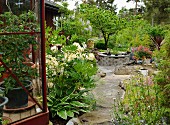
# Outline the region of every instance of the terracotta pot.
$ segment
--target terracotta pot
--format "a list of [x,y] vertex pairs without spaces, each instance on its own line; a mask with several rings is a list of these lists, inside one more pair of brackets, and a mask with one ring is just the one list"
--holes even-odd
[[4,72],[2,75],[2,77],[0,77],[0,81],[1,83],[4,79],[9,77],[10,75],[10,73],[8,72]]
[[24,50],[23,52],[23,56],[25,60],[26,61],[30,61],[30,58],[28,57],[32,51],[32,45],[30,45],[29,48]]

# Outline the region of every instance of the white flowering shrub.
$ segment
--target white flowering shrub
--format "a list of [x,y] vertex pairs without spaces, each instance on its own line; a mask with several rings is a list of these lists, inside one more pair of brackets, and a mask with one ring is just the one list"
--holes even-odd
[[88,91],[92,89],[95,86],[93,76],[96,74],[97,70],[96,61],[93,53],[89,53],[86,49],[87,48],[82,47],[77,43],[73,43],[73,45],[67,46],[63,46],[61,51],[57,51],[54,49],[47,49],[49,50],[46,57],[47,72],[48,84],[49,88],[48,99],[48,106],[51,113],[53,117],[58,116],[64,119],[69,119],[67,118],[73,117],[81,112],[86,112],[92,109],[93,106],[95,101],[89,95]]

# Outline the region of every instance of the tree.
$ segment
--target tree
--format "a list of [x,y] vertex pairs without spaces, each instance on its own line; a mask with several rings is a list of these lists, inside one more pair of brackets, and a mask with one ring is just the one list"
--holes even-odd
[[138,14],[137,13],[138,2],[140,2],[140,0],[127,0],[127,2],[134,1],[135,3],[135,8],[134,15]]
[[83,0],[84,3],[94,6],[92,5],[96,5],[99,9],[100,8],[104,9],[109,10],[115,13],[116,7],[117,6],[113,4],[114,2],[114,0]]
[[144,0],[144,3],[146,7],[146,10],[145,19],[150,20],[148,21],[152,22],[152,25],[154,25],[154,23],[158,24],[165,23],[169,24],[170,22],[170,0]]
[[122,20],[120,19],[119,18],[116,14],[112,13],[110,10],[106,10],[102,8],[98,8],[95,6],[90,6],[87,4],[81,4],[80,12],[81,11],[83,13],[87,20],[89,20],[93,28],[100,31],[102,34],[104,38],[105,43],[105,47],[107,48],[108,42],[110,35],[112,35],[116,33],[122,26]]
[[128,47],[138,47],[140,45],[148,47],[152,46],[152,42],[148,33],[147,34],[147,29],[152,26],[147,22],[148,21],[141,19],[143,18],[138,15],[132,15],[134,16],[129,16],[127,21],[126,22],[126,27],[119,31],[116,36],[116,42],[119,44],[126,45]]

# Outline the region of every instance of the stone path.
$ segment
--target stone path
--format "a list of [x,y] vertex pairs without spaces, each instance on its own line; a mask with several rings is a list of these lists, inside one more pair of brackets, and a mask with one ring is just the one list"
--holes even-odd
[[120,82],[124,80],[129,78],[131,76],[129,75],[116,75],[114,74],[115,68],[112,66],[99,66],[100,72],[102,73],[106,73],[106,76],[97,81],[97,85],[95,89],[94,89],[92,93],[93,93],[96,100],[96,102],[97,106],[95,110],[89,113],[84,114],[81,116],[79,118],[82,123],[82,125],[113,125],[112,120],[112,114],[113,116],[112,107],[114,102],[114,98],[116,98],[118,97],[118,93],[120,93],[120,95],[123,95],[123,90],[121,90],[119,86],[118,86]]
[[101,78],[96,82],[97,86],[96,87],[92,92],[94,95],[95,100],[96,98],[96,109],[93,111],[84,114],[78,118],[75,118],[69,122],[70,123],[66,125],[113,125],[112,121],[113,117],[113,107],[114,99],[124,95],[125,93],[119,86],[120,82],[126,80],[124,79],[129,79],[131,75],[137,74],[139,73],[139,69],[145,68],[148,69],[151,74],[155,71],[152,66],[152,65],[148,64],[150,65],[146,65],[140,66],[142,65],[123,66],[116,66],[118,67],[110,66],[99,66],[99,71],[100,69],[99,75]]

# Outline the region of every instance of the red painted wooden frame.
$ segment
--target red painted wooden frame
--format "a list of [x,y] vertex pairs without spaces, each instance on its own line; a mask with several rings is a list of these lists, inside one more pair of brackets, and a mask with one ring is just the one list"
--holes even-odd
[[[42,90],[43,101],[42,112],[38,114],[36,114],[27,118],[11,123],[11,125],[48,125],[49,121],[49,113],[47,105],[47,93],[46,89],[47,91],[46,76],[46,66],[45,61],[46,63],[45,56],[45,4],[44,0],[40,0],[40,17],[41,31],[39,32],[25,32],[9,33],[0,33],[0,35],[4,35],[17,34],[29,34],[33,35],[38,33],[39,34],[41,35],[41,60],[42,72],[41,70],[42,76],[42,89],[44,90]],[[11,72],[12,76],[13,74],[15,79],[16,77],[17,81],[18,81],[17,77]],[[23,89],[27,92],[28,94],[27,90]],[[0,61],[3,63],[1,59]],[[31,0],[31,4],[32,2],[32,0]],[[9,68],[7,67],[6,67],[7,69]],[[21,85],[22,87],[22,82]],[[35,101],[34,98],[33,100]],[[23,88],[25,88],[24,86]]]

